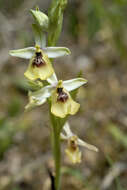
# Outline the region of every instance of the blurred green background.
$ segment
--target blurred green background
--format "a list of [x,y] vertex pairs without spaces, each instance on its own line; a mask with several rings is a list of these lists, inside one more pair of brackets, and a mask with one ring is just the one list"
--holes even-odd
[[[82,163],[77,165],[73,165],[69,163],[64,153],[64,149],[67,144],[62,144],[63,158],[62,162],[63,166],[62,170],[63,172],[62,190],[66,189],[81,190],[127,190],[127,91],[127,0],[69,0],[64,16],[63,30],[59,41],[57,45],[69,47],[72,53],[70,56],[54,60],[54,65],[59,79],[68,79],[75,78],[81,70],[84,78],[88,79],[88,84],[84,87],[80,88],[77,98],[81,105],[81,108],[78,114],[69,118],[73,132],[77,134],[84,140],[99,147],[100,153],[95,153],[82,148]],[[50,187],[50,180],[48,176],[47,167],[53,168],[53,163],[50,142],[50,124],[48,116],[48,108],[47,104],[36,108],[29,112],[24,113],[24,107],[28,101],[27,93],[29,86],[23,74],[27,67],[27,61],[9,56],[8,51],[11,49],[15,49],[34,45],[34,40],[31,26],[32,18],[28,10],[38,5],[42,11],[46,13],[50,5],[51,0],[0,0],[0,82],[0,190],[48,190]]]

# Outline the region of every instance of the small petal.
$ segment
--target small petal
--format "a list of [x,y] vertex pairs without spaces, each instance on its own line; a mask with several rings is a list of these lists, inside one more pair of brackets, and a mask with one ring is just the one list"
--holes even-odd
[[45,47],[47,48],[43,48],[43,49],[50,59],[51,58],[55,58],[68,55],[71,53],[69,49],[64,47]]
[[78,88],[83,85],[87,83],[87,80],[82,78],[76,78],[74,79],[63,81],[63,85],[64,87],[67,91],[71,91]]
[[38,24],[38,25],[42,27],[43,30],[47,30],[48,29],[49,21],[48,16],[42,12],[38,10],[33,10],[31,9],[30,11],[32,14],[35,20]]
[[18,57],[26,59],[31,59],[35,52],[35,47],[29,47],[27,48],[15,50],[11,50],[10,49],[9,54],[12,56]]
[[33,24],[32,26],[35,38],[35,44],[40,46],[42,48],[46,46],[46,34],[43,32],[42,31],[40,27],[36,24]]
[[54,72],[52,65],[48,57],[45,53],[40,50],[42,52],[43,56],[44,57],[42,57],[45,63],[44,65],[39,66],[39,67],[35,65],[34,67],[33,63],[35,56],[30,60],[30,63],[27,70],[24,74],[27,78],[31,80],[35,80],[39,78],[39,79],[44,80],[45,80],[51,76]]

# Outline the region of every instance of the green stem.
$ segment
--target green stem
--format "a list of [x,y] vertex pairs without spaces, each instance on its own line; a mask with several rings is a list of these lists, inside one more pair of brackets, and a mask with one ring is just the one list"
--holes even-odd
[[[63,20],[63,16],[64,10],[67,4],[67,0],[52,0],[51,6],[49,10],[49,14],[48,14],[50,22],[49,26],[48,37],[48,45],[50,46],[54,46],[56,43],[60,35],[62,27]],[[62,119],[54,116],[50,111],[51,122],[52,124],[52,137],[53,149],[55,165],[55,190],[60,190],[60,186],[61,168],[61,157],[60,140],[60,133],[63,126],[67,118]],[[50,102],[50,106],[51,108],[51,104]]]
[[[52,127],[52,139],[53,151],[54,155],[55,169],[55,190],[60,190],[60,186],[61,170],[61,148],[60,144],[61,146],[60,134],[63,126],[67,119],[67,117],[63,119],[61,118],[59,118],[55,116],[50,112],[50,116]],[[51,102],[49,102],[50,104],[50,108],[51,106]]]
[[53,125],[53,150],[54,154],[55,168],[55,190],[60,190],[60,184],[61,168],[61,157],[60,142],[60,131],[59,126],[54,127]]

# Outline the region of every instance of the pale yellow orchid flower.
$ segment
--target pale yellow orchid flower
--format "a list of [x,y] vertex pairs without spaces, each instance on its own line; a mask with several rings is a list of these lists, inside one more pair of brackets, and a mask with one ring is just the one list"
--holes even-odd
[[52,114],[57,115],[55,116],[63,118],[67,116],[68,114],[73,115],[79,110],[80,104],[74,101],[68,91],[64,88],[63,83],[62,81],[59,81],[57,86],[53,93],[52,92],[51,101],[51,110]]
[[79,148],[79,146],[82,146],[88,149],[93,151],[98,152],[98,148],[97,148],[94,146],[87,143],[79,138],[78,137],[77,135],[73,134],[71,130],[68,122],[64,124],[63,130],[64,130],[66,134],[65,136],[62,132],[61,135],[61,139],[63,140],[67,140],[67,149],[66,147],[65,152],[70,160],[73,164],[80,163],[81,161],[82,154]]
[[25,109],[27,109],[31,107],[33,107],[33,102],[35,106],[38,106],[43,104],[49,97],[51,100],[51,113],[56,116],[62,118],[63,118],[70,114],[71,115],[73,115],[79,110],[80,104],[74,101],[69,93],[71,91],[78,88],[87,82],[88,81],[82,78],[78,78],[65,81],[57,81],[57,78],[55,78],[56,76],[47,80],[50,82],[50,85],[46,86],[35,92],[33,92],[29,93],[29,102]]

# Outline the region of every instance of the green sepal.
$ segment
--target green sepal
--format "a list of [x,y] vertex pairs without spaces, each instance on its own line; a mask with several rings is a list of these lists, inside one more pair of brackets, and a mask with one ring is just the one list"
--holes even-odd
[[35,45],[37,45],[41,47],[42,48],[46,46],[46,34],[41,30],[43,29],[39,28],[41,27],[36,24],[32,24],[32,27],[35,39]]

